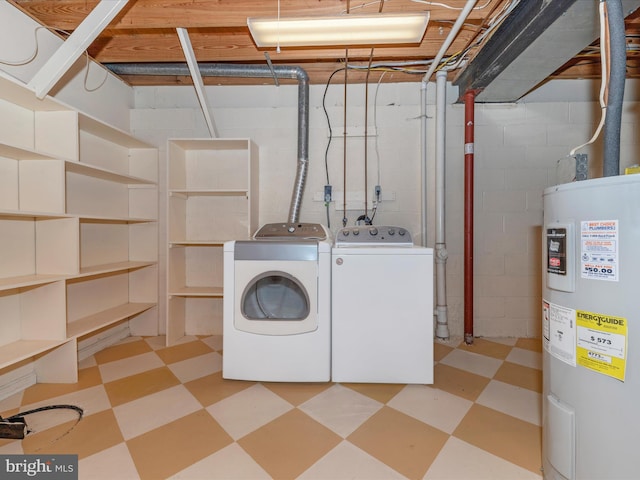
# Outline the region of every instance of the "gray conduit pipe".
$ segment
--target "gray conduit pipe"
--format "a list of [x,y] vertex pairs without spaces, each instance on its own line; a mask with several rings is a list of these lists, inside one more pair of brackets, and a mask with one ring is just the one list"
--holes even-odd
[[[273,78],[274,74],[279,78],[296,79],[298,83],[298,162],[289,215],[289,223],[298,223],[308,168],[309,110],[309,79],[305,70],[298,66],[254,65],[203,63],[199,63],[198,67],[202,76],[217,77],[260,78]],[[117,75],[142,75],[191,76],[186,63],[131,63],[129,64],[104,64],[107,68]]]
[[610,42],[610,76],[608,92],[607,111],[604,128],[604,149],[603,176],[616,176],[620,174],[620,137],[623,101],[626,77],[626,45],[624,16],[621,0],[606,0],[608,22]]
[[[431,77],[438,67],[441,60],[463,26],[465,21],[477,3],[477,0],[467,0],[451,30],[440,48],[429,69],[422,79],[420,100],[421,104],[421,132],[422,168],[422,207],[421,218],[422,244],[427,247],[427,209],[428,205],[427,184],[427,118],[426,113],[427,85]],[[440,187],[443,192],[436,192],[436,198],[440,198],[440,202],[436,201],[436,209],[442,208],[442,211],[436,211],[436,262],[436,270],[440,273],[436,275],[436,306],[434,313],[436,324],[436,338],[447,339],[449,335],[449,326],[447,312],[446,287],[446,268],[447,254],[444,234],[444,210],[445,206],[444,197],[444,164],[441,163]],[[446,77],[439,89],[443,98],[446,91]],[[442,244],[439,250],[437,246],[438,242]],[[436,190],[438,190],[438,180],[436,180]],[[444,137],[444,129],[441,137]],[[442,109],[446,108],[446,100],[445,105]],[[443,150],[446,145],[442,145]],[[446,128],[443,124],[442,128]]]
[[446,280],[446,265],[448,257],[445,234],[445,192],[446,184],[445,180],[446,158],[445,152],[446,148],[446,92],[447,72],[439,70],[436,74],[436,138],[435,147],[436,165],[435,169],[436,189],[436,210],[435,221],[436,227],[435,254],[434,258],[436,271],[436,326],[435,333],[436,337],[445,340],[449,338],[447,311]]

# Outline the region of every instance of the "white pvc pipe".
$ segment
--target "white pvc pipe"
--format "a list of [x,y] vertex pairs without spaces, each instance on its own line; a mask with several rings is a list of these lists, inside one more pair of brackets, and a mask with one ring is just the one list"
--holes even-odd
[[[436,103],[443,102],[444,106],[439,108],[443,116],[442,122],[436,122],[436,129],[441,128],[442,130],[436,132],[436,157],[441,151],[440,168],[436,165],[436,247],[435,251],[436,271],[436,306],[435,310],[436,322],[436,337],[444,339],[449,338],[446,295],[446,261],[447,257],[444,228],[445,206],[444,163],[445,137],[444,112],[446,108],[446,73],[440,81],[444,86],[444,90],[436,94]],[[422,80],[421,88],[422,168],[422,199],[423,203],[422,222],[423,245],[427,246],[427,170],[426,99],[426,90],[429,80],[462,27],[468,16],[476,4],[478,0],[468,0]],[[442,144],[438,147],[438,136]]]
[[445,229],[445,186],[446,114],[446,91],[447,73],[439,70],[436,74],[436,126],[435,153],[436,160],[435,171],[436,188],[435,217],[435,228],[436,232],[435,251],[436,283],[436,327],[435,334],[437,338],[445,339],[449,337],[447,314],[446,280],[446,264],[448,256],[446,248]]
[[427,230],[428,204],[427,191],[428,177],[426,145],[427,145],[426,109],[427,93],[427,82],[421,82],[421,92],[420,96],[421,112],[420,116],[421,132],[422,157],[421,166],[421,179],[422,183],[421,194],[422,207],[421,212],[421,222],[422,246],[428,247]]
[[432,63],[429,69],[423,78],[423,82],[428,82],[431,76],[438,67],[439,63],[454,40],[461,28],[467,17],[475,6],[478,0],[468,0],[461,12],[444,42]]

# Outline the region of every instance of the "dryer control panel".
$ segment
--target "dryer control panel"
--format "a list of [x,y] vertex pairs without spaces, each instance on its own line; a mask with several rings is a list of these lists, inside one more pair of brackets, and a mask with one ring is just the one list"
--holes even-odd
[[412,247],[414,246],[410,232],[405,228],[393,226],[379,226],[368,225],[362,226],[346,227],[339,230],[336,237],[335,244],[336,247],[343,246],[402,246]]
[[266,224],[255,233],[254,239],[259,240],[277,240],[290,239],[327,240],[327,232],[324,226],[320,224],[310,223],[272,223]]

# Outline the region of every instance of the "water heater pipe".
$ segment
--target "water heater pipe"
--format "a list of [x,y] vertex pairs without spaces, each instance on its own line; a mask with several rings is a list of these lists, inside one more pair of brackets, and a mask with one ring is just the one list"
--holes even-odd
[[446,165],[445,161],[446,139],[446,91],[447,73],[439,70],[436,74],[436,133],[435,154],[436,158],[435,173],[436,186],[435,215],[435,232],[436,236],[435,247],[436,289],[436,325],[435,334],[438,339],[449,339],[449,332],[447,314],[446,278],[446,265],[448,254],[446,249],[445,222],[445,171]]
[[607,14],[607,23],[609,28],[610,50],[608,57],[610,58],[610,72],[607,105],[607,113],[604,128],[604,147],[603,176],[616,176],[620,174],[620,142],[622,111],[626,76],[626,44],[624,14],[621,0],[606,0]]
[[473,327],[473,321],[474,275],[473,271],[474,261],[474,110],[475,92],[467,91],[464,95],[465,114],[464,139],[464,339],[466,344],[472,344],[474,336]]

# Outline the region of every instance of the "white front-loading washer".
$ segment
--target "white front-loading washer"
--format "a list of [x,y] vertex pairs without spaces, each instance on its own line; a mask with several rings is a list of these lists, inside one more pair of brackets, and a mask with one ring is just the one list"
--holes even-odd
[[223,352],[223,377],[228,379],[282,382],[322,382],[330,380],[330,314],[331,292],[330,267],[332,242],[328,231],[319,224],[282,224],[267,224],[256,233],[253,240],[226,242],[224,246]]
[[332,381],[339,382],[433,384],[433,249],[413,245],[410,233],[406,229],[390,226],[355,226],[341,229],[336,235],[335,246],[332,250]]

